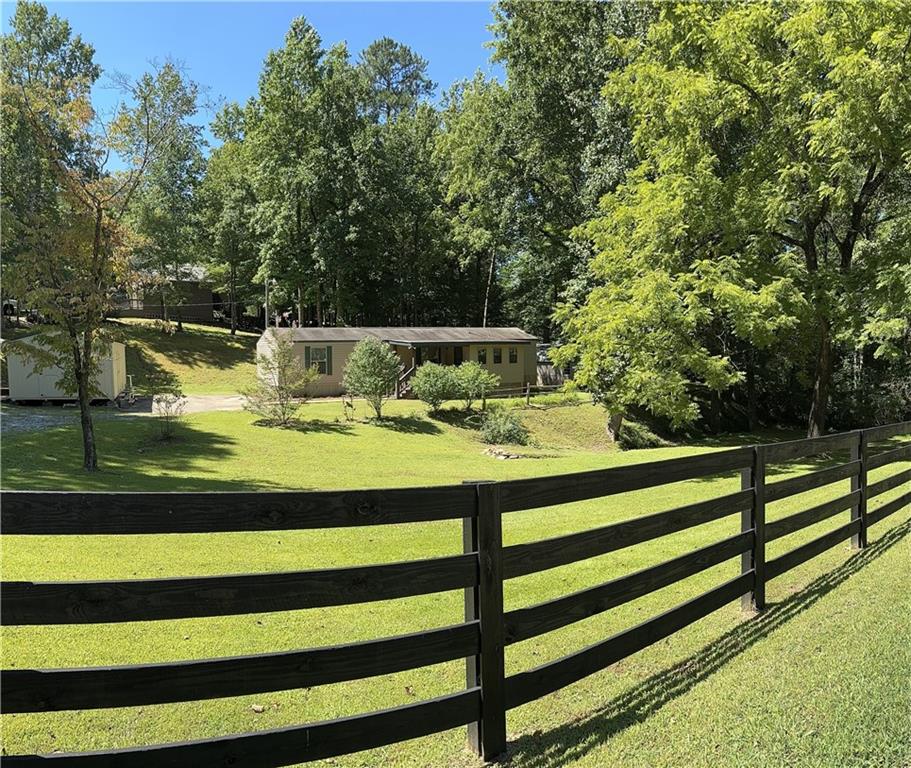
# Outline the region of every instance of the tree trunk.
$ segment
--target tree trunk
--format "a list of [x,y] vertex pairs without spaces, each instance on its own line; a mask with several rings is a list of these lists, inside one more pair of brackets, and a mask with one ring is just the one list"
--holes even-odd
[[98,471],[98,465],[92,418],[90,410],[90,403],[91,399],[90,388],[81,376],[78,383],[78,393],[83,440],[84,460],[83,466],[86,471]]
[[304,293],[302,284],[298,284],[298,323],[300,327],[304,327],[305,323],[304,312],[304,301],[303,297]]
[[488,312],[490,295],[495,268],[495,253],[491,254],[490,264],[487,281],[483,308],[482,327],[487,327]]
[[618,442],[623,421],[623,413],[617,412],[610,412],[608,416],[606,427],[607,434],[611,442]]
[[755,432],[758,427],[758,407],[755,377],[755,353],[751,350],[749,354],[746,376],[748,431]]
[[92,417],[90,409],[91,397],[91,334],[87,333],[84,337],[84,349],[80,349],[80,343],[78,338],[73,338],[74,371],[77,387],[77,395],[80,412],[84,457],[83,468],[87,471],[97,471],[98,465]]
[[[179,287],[175,291],[177,323],[177,332],[183,332],[182,319],[182,308],[184,299],[184,295]],[[180,275],[179,266],[175,261],[174,285],[177,286]]]
[[236,335],[237,329],[237,314],[236,291],[236,284],[237,280],[236,271],[236,265],[232,263],[230,274],[230,293],[229,298],[231,303],[230,318],[230,333],[232,336]]
[[808,424],[808,437],[818,437],[825,433],[829,391],[834,365],[834,353],[829,322],[825,319],[822,324],[822,330],[817,358],[816,371]]
[[718,434],[721,430],[721,398],[720,393],[716,390],[712,390],[710,394],[709,409],[709,427],[713,434]]
[[[69,325],[69,334],[71,339],[74,359],[74,374],[76,381],[83,441],[84,459],[83,466],[86,471],[95,472],[98,468],[98,464],[92,417],[90,412],[93,339],[94,333],[91,327],[82,334],[81,341],[77,330]],[[95,217],[92,249],[93,271],[97,274],[102,252],[103,222],[104,211],[99,205],[95,210]]]

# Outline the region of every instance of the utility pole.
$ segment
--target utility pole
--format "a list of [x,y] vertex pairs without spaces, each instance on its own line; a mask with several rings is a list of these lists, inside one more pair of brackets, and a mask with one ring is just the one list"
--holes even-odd
[[265,280],[265,293],[264,316],[264,326],[265,324],[264,332],[268,330],[269,324],[269,277],[267,273]]

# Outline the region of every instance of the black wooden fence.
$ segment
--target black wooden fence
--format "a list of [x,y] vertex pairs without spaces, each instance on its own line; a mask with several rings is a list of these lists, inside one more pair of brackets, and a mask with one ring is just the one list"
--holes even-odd
[[[472,746],[486,758],[506,749],[505,711],[564,687],[660,640],[738,598],[761,611],[767,582],[846,539],[865,547],[868,528],[911,503],[911,489],[869,513],[867,501],[911,481],[911,469],[868,484],[867,471],[911,458],[911,442],[871,452],[869,446],[911,432],[911,421],[814,439],[724,450],[708,454],[552,477],[428,488],[336,492],[224,493],[123,493],[3,492],[2,529],[5,534],[79,535],[176,533],[308,529],[463,519],[464,554],[391,564],[251,575],[111,581],[3,582],[2,619],[7,626],[137,621],[280,611],[355,603],[465,589],[465,622],[407,635],[329,647],[237,657],[126,666],[64,669],[13,669],[0,672],[0,710],[5,713],[42,712],[180,702],[290,689],[365,678],[463,658],[467,660],[467,685],[463,690],[431,700],[337,720],[203,740],[87,753],[5,756],[9,766],[36,766],[50,760],[64,766],[278,766],[359,751],[467,725]],[[687,506],[568,535],[504,547],[501,515],[733,472],[741,473],[741,490]],[[734,514],[741,515],[741,531],[736,535],[612,581],[533,606],[504,612],[502,582],[640,543]],[[504,670],[504,647],[611,609],[740,555],[742,567],[738,576],[647,621],[559,659],[507,677]],[[850,493],[766,524],[766,503],[850,478]],[[850,461],[776,482],[766,482],[767,465],[848,449]],[[847,511],[846,524],[767,562],[766,543]]]

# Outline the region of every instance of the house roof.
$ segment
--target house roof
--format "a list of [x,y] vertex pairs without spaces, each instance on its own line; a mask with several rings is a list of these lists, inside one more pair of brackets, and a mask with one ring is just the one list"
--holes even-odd
[[277,328],[277,332],[290,334],[295,342],[319,342],[358,341],[368,336],[372,336],[391,343],[410,345],[493,343],[527,343],[536,341],[538,338],[514,327],[320,327],[311,328]]

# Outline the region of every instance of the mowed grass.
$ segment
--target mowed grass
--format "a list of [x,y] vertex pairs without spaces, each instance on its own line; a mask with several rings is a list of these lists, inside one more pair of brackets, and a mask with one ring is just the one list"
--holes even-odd
[[225,328],[184,322],[182,333],[164,334],[150,320],[124,319],[110,322],[121,332],[127,348],[127,371],[133,378],[134,389],[140,394],[154,394],[167,388],[178,387],[186,394],[234,394],[253,382],[255,374],[255,346],[259,334],[238,331],[234,336]]
[[[745,615],[733,604],[596,675],[508,713],[511,766],[772,766],[905,766],[911,756],[911,596],[911,517],[906,509],[872,529],[870,549],[852,555],[847,542],[769,583],[769,608],[760,616]],[[705,445],[624,452],[566,447],[544,436],[569,429],[592,436],[603,415],[592,405],[525,414],[540,445],[526,450],[534,458],[492,459],[469,430],[428,418],[419,403],[396,402],[386,424],[344,422],[340,403],[309,404],[302,413],[311,421],[297,431],[259,427],[248,413],[197,414],[188,419],[180,442],[157,443],[148,419],[107,419],[98,425],[103,472],[86,477],[78,467],[79,434],[69,427],[4,439],[4,488],[186,489],[217,490],[404,486],[544,475],[625,464],[716,449]],[[113,579],[277,571],[393,561],[458,553],[462,547],[458,522],[316,531],[201,535],[3,538],[4,580]],[[62,627],[4,627],[3,667],[56,667],[152,662],[287,650],[394,635],[462,621],[462,593],[456,592],[354,606],[204,619]],[[461,689],[465,664],[453,662],[383,677],[306,689],[206,701],[82,712],[3,716],[3,747],[7,754],[95,749],[200,738],[309,722],[409,703]],[[679,483],[614,497],[505,515],[504,536],[507,545],[585,529],[674,507],[737,489],[740,479],[729,476]],[[640,545],[506,583],[506,610],[538,603],[651,565],[737,532],[740,521],[734,516]],[[734,560],[616,609],[506,649],[507,675],[544,663],[646,619],[737,574],[740,563]],[[463,728],[330,761],[326,765],[475,766],[477,760],[465,749]],[[770,520],[845,493],[847,481],[769,505]],[[770,558],[847,521],[848,512],[769,545]],[[836,455],[776,468],[775,478],[845,460]],[[872,481],[911,466],[906,462],[871,472]],[[898,489],[871,502],[873,509],[902,491]]]

